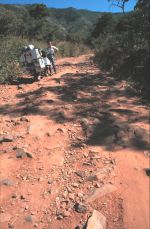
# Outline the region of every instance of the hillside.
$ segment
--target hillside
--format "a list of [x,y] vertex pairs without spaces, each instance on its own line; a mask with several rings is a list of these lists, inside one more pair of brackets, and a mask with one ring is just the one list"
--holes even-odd
[[[35,5],[5,5],[1,4],[0,7],[0,34],[7,35],[7,34],[32,36],[39,38],[44,38],[49,35],[61,40],[66,39],[71,40],[75,37],[82,37],[82,39],[86,39],[90,30],[95,22],[96,23],[98,17],[100,17],[102,13],[91,12],[84,10],[77,10],[73,8],[61,9],[47,8],[47,13],[46,17],[37,18],[31,15],[31,11]],[[3,23],[5,20],[5,24]]]
[[[103,13],[99,12],[94,12],[86,10],[78,10],[73,8],[59,9],[52,8],[48,8],[44,5],[41,5],[42,9],[42,13],[46,13],[39,16],[37,12],[38,12],[37,5],[8,5],[0,4],[0,35],[16,35],[30,37],[30,38],[45,39],[48,37],[59,40],[80,41],[86,41],[93,27],[97,20]],[[116,16],[121,14],[115,14]]]

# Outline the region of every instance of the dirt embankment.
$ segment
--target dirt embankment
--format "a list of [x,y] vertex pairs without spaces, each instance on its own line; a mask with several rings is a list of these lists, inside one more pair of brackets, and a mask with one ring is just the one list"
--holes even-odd
[[32,78],[25,76],[19,79],[18,84],[9,86],[1,85],[0,112],[0,155],[1,159],[0,166],[0,227],[4,229],[8,228],[25,229],[35,228],[44,229],[65,229],[98,228],[92,226],[96,221],[99,228],[116,229],[149,229],[149,178],[145,173],[144,169],[149,167],[148,136],[149,125],[148,116],[148,110],[132,92],[127,89],[124,81],[120,82],[110,77],[108,73],[101,72],[92,62],[90,56],[82,56],[78,58],[66,58],[58,61],[58,74],[51,77],[45,77],[39,82],[33,82]]

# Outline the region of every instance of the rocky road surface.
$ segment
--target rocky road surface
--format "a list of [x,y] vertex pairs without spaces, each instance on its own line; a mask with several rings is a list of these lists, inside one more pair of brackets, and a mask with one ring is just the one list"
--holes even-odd
[[111,77],[109,73],[100,71],[92,62],[92,56],[88,55],[75,58],[65,58],[58,61],[58,74],[44,78],[39,82],[34,82],[30,76],[23,76],[13,85],[0,85],[0,173],[0,229],[10,228],[21,229],[84,229],[149,229],[149,179],[144,170],[149,167],[149,114],[148,107],[140,101],[127,86],[125,81],[118,81]]

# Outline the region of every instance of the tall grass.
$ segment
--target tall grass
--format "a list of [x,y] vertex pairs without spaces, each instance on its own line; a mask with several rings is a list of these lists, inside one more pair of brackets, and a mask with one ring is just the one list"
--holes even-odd
[[61,57],[76,57],[80,55],[85,54],[91,53],[91,49],[86,45],[82,43],[74,43],[74,44],[71,42],[63,41],[65,42],[59,42],[58,45],[59,49],[58,56]]
[[[27,39],[19,37],[0,37],[0,83],[9,83],[20,75],[23,74],[23,71],[20,65],[19,64],[19,58],[21,51],[22,47],[26,45],[31,43],[32,41],[29,42]],[[41,43],[34,41],[35,42],[34,43],[37,47],[40,46],[40,48],[43,44],[43,48],[44,47],[43,43]]]
[[[20,75],[24,73],[19,63],[19,59],[21,52],[22,48],[27,45],[32,44],[37,48],[44,49],[47,45],[45,41],[30,40],[26,38],[18,37],[0,37],[0,83],[8,83],[15,79]],[[59,48],[59,52],[57,54],[58,58],[63,57],[78,56],[82,54],[89,53],[90,49],[86,46],[83,44],[77,45],[79,44],[73,44],[70,42],[65,41],[63,42],[57,42],[57,41],[53,43]]]

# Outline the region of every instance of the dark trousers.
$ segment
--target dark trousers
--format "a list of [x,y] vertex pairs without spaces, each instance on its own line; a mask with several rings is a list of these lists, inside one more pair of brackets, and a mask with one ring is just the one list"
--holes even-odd
[[51,63],[55,73],[56,73],[56,68],[55,61],[55,57],[53,55],[49,55],[47,56]]

